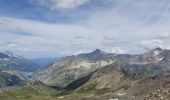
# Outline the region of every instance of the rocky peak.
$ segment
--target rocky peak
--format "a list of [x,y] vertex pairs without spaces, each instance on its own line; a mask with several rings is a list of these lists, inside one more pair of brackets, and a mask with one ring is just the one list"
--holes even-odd
[[163,50],[163,49],[159,47],[154,49],[153,48],[153,52],[158,53],[158,52],[162,52]]
[[107,53],[99,49],[94,50],[96,51],[91,52],[91,54],[107,54]]
[[158,47],[153,50],[155,51],[161,51],[163,49],[159,47]]
[[1,52],[0,53],[0,58],[5,58],[9,56]]
[[109,58],[107,57],[109,54],[99,49],[96,49],[95,51],[88,53],[78,55],[82,58],[84,58],[90,60],[97,60],[105,58]]
[[95,51],[92,52],[102,52],[102,50],[98,49],[95,50]]

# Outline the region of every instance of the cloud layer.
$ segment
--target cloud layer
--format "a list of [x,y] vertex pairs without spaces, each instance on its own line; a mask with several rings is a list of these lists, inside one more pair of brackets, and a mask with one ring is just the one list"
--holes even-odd
[[30,0],[32,1],[28,0],[29,1],[32,3],[37,3],[43,6],[49,7],[51,10],[56,10],[60,9],[65,10],[73,9],[81,6],[84,5],[90,1],[91,0]]
[[[6,8],[7,5],[0,9],[0,49],[3,50],[10,50],[27,57],[38,57],[55,56],[59,56],[82,53],[83,52],[88,52],[96,49],[97,48],[102,49],[108,52],[117,53],[141,53],[151,49],[157,47],[169,48],[170,38],[170,23],[170,16],[169,12],[170,8],[170,2],[167,0],[125,0],[59,0],[33,0],[29,0],[29,5],[27,1],[8,3],[5,4],[10,4],[9,8]],[[23,8],[17,8],[20,3]],[[2,3],[0,0],[0,6]],[[2,11],[6,13],[1,13]],[[15,10],[15,14],[13,13]]]

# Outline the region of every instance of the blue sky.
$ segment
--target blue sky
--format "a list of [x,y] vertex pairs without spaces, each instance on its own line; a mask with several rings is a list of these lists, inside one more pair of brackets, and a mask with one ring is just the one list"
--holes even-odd
[[152,49],[156,47],[160,47],[168,49],[170,48],[170,27],[170,0],[0,0],[0,51],[8,50],[12,51],[19,55],[30,58],[48,57],[63,56],[85,52],[91,51],[97,48],[101,49],[107,52],[118,53],[142,53]]

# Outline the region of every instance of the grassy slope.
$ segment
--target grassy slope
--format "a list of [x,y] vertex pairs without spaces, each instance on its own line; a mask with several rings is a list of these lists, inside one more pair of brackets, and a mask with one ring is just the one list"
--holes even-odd
[[49,87],[46,86],[40,82],[31,82],[26,85],[22,87],[18,87],[9,89],[0,89],[0,100],[57,100],[58,96],[57,94],[58,92],[54,90]]
[[28,86],[26,87],[19,88],[13,89],[8,90],[10,89],[1,89],[0,96],[1,100],[53,100],[58,97],[54,94],[45,92],[42,91],[42,92],[35,89],[31,87]]
[[[31,83],[24,87],[20,87],[12,89],[0,89],[0,100],[107,100],[115,98],[119,98],[119,100],[132,100],[133,95],[135,98],[135,100],[144,100],[143,98],[148,98],[146,99],[145,100],[149,100],[149,99],[147,99],[151,97],[155,99],[150,99],[151,100],[162,100],[159,97],[154,98],[155,94],[153,93],[157,93],[157,90],[162,90],[163,92],[159,93],[166,99],[162,99],[165,100],[169,100],[170,96],[170,86],[169,84],[170,76],[166,77],[161,77],[153,80],[149,79],[145,79],[133,84],[128,88],[123,87],[119,89],[116,91],[111,91],[108,89],[107,88],[99,89],[96,88],[97,84],[96,83],[85,85],[87,86],[81,87],[76,91],[72,92],[68,92],[70,93],[66,95],[59,95],[59,92],[52,89],[48,87],[44,86],[40,83]],[[128,93],[124,96],[120,97],[116,95],[118,93]],[[166,91],[169,91],[167,94]]]

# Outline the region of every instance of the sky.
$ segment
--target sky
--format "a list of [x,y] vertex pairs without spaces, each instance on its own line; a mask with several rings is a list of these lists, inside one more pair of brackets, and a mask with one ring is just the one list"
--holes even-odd
[[8,50],[13,52],[21,56],[29,58],[54,57],[64,56],[76,54],[93,51],[97,48],[107,52],[114,53],[129,53],[131,54],[142,53],[155,48],[160,47],[166,49],[170,49],[170,0],[0,0],[0,51],[4,51]]

